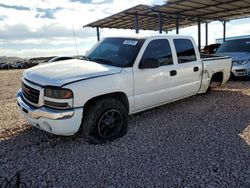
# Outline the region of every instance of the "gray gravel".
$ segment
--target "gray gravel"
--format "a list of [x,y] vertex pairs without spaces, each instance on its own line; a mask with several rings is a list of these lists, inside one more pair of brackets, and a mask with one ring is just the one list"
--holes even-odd
[[22,71],[0,71],[1,96],[0,103],[1,107],[0,116],[0,184],[4,177],[9,180],[20,170],[21,180],[29,187],[154,187],[250,187],[250,81],[230,82],[222,89],[218,88],[207,95],[198,95],[151,110],[129,117],[129,130],[127,135],[113,142],[102,145],[92,145],[85,143],[80,136],[66,137],[55,136],[29,126],[19,115],[15,103],[15,93],[20,84],[20,75]]

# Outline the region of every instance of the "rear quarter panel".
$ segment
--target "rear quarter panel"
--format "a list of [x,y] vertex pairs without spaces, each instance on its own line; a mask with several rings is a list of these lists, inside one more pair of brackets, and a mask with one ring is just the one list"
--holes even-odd
[[203,66],[203,72],[202,85],[200,90],[199,93],[203,93],[206,92],[207,88],[208,88],[212,77],[215,73],[222,72],[223,74],[223,79],[221,85],[225,84],[228,80],[230,78],[230,74],[232,65],[232,58],[228,57],[218,57],[214,58],[210,58],[204,59],[202,60]]

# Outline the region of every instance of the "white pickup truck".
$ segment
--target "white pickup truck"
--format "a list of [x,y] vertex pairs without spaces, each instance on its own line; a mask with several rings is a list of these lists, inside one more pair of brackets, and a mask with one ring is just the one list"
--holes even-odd
[[48,132],[60,135],[72,135],[76,133],[80,130],[84,136],[89,142],[100,143],[112,140],[127,133],[128,115],[135,113],[200,93],[205,93],[209,88],[210,84],[214,81],[222,85],[229,79],[231,67],[231,58],[225,57],[207,57],[202,60],[193,38],[186,36],[179,36],[157,35],[158,36],[138,37],[115,37],[105,38],[96,44],[85,56],[86,60],[77,60],[77,59],[55,62],[37,66],[24,71],[22,79],[22,87],[17,94],[17,101],[20,108],[21,112],[31,125]]

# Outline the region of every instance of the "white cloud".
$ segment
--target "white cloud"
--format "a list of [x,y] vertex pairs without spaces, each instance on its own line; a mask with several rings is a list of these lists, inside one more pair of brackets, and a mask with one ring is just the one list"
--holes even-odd
[[[84,2],[67,0],[39,0],[2,0],[0,4],[5,5],[5,7],[0,5],[0,14],[1,18],[0,25],[0,35],[1,55],[3,54],[8,56],[16,54],[18,56],[27,57],[49,55],[58,55],[75,53],[75,51],[72,26],[74,28],[76,35],[79,48],[81,52],[85,51],[96,42],[96,32],[95,28],[82,28],[82,26],[94,21],[111,15],[140,4],[152,5],[153,4],[162,4],[165,0],[112,0],[92,0],[93,3],[86,3],[91,1],[89,0]],[[240,20],[229,22],[227,25],[227,36],[232,36],[248,34],[250,33],[250,19],[246,19],[246,22]],[[223,28],[221,22],[214,22],[209,24],[209,43],[214,43],[216,38],[221,38],[223,34]],[[131,35],[135,33],[134,30],[101,29],[101,37],[116,35]],[[197,26],[193,26],[185,29],[180,29],[180,34],[191,35],[197,40]],[[205,45],[205,32],[204,25],[202,25],[202,44]],[[155,34],[158,32],[148,31],[140,31],[140,34],[149,33]],[[168,34],[175,34],[174,30]],[[14,9],[19,6],[21,10]]]
[[[87,28],[82,29],[82,26],[91,22],[121,11],[139,4],[152,4],[152,0],[125,0],[123,1],[115,0],[111,3],[104,3],[112,1],[96,0],[93,1],[94,4],[84,3],[84,4],[79,1],[62,0],[58,1],[46,0],[41,1],[31,0],[8,0],[10,1],[0,2],[9,7],[9,8],[0,7],[1,15],[5,16],[4,20],[0,22],[0,30],[2,39],[0,41],[3,46],[1,55],[15,55],[25,57],[37,56],[37,55],[41,56],[46,54],[46,50],[43,46],[47,45],[47,51],[48,55],[54,52],[54,55],[67,54],[75,52],[72,27],[74,28],[76,34],[78,46],[81,50],[79,51],[84,51],[91,47],[96,41],[95,29]],[[54,19],[43,18],[41,17],[46,15],[46,10],[53,14]],[[71,47],[54,49],[54,47],[60,45],[71,45]],[[30,9],[31,10],[20,10],[13,8],[18,6]],[[112,30],[108,32],[116,34],[117,30]],[[51,11],[56,10],[58,11],[51,12]],[[104,30],[103,34],[106,35]]]
[[18,50],[18,51],[11,49],[0,49],[0,52],[2,56],[12,56],[27,57],[33,57],[50,56],[70,56],[76,54],[76,52],[74,48],[50,48],[50,50],[44,49],[39,49],[33,48],[35,49],[30,49]]

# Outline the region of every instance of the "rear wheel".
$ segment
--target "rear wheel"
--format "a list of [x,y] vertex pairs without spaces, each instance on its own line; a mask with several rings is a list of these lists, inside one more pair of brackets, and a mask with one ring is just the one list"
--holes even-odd
[[209,93],[212,89],[217,87],[220,86],[223,80],[223,73],[221,72],[217,72],[219,73],[215,73],[212,77],[208,88],[207,89],[206,93]]
[[217,87],[221,85],[221,84],[222,83],[218,82],[212,81],[214,82],[210,82],[210,84],[206,91],[206,93],[212,92],[210,91]]
[[102,99],[98,99],[90,104],[87,108],[83,115],[82,128],[82,132],[84,136],[88,142],[96,144],[100,143],[104,143],[107,141],[111,141],[117,138],[121,137],[127,133],[127,127],[128,111],[124,105],[118,100],[113,98],[106,98]]

